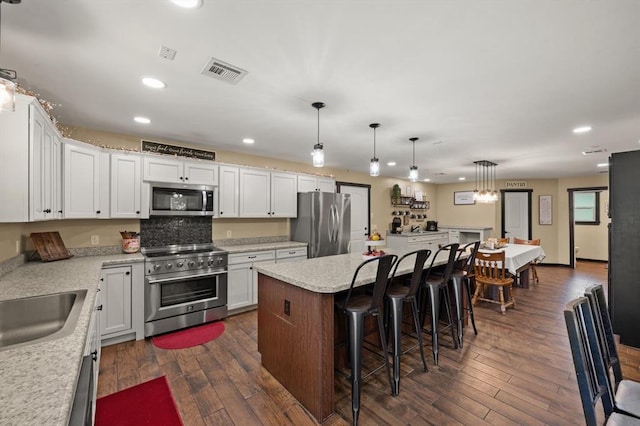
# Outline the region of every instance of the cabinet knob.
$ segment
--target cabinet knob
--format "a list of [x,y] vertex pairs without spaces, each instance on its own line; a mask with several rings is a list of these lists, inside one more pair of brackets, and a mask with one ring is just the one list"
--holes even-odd
[[51,213],[51,209],[44,209],[43,212],[46,213]]
[[180,180],[184,180],[184,177],[180,176],[179,178]]
[[102,304],[96,307],[97,312],[98,311],[102,311],[103,310],[103,306]]
[[183,179],[187,180],[190,178],[186,177]]
[[130,275],[130,271],[126,271],[128,272],[125,272],[125,275]]
[[101,212],[102,211],[98,210],[97,209],[96,214],[100,214]]
[[97,361],[97,350],[93,350],[95,351],[91,352],[92,359],[93,361]]
[[136,214],[140,214],[140,211],[136,211]]
[[220,211],[220,215],[224,214],[222,213],[224,212]]
[[58,210],[58,213],[63,213],[63,210]]

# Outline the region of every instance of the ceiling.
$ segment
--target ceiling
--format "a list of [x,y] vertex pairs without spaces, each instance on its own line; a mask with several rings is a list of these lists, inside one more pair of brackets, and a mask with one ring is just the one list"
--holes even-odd
[[[327,104],[320,112],[320,139],[325,148],[326,166],[368,173],[368,165],[373,153],[373,133],[368,124],[378,121],[377,152],[384,176],[406,178],[413,158],[410,137],[416,137],[415,158],[421,177],[436,183],[456,182],[461,176],[474,180],[474,160],[497,162],[498,179],[533,179],[591,175],[604,171],[595,164],[605,162],[611,153],[640,149],[640,1],[526,0],[513,1],[303,0],[205,0],[201,9],[181,9],[168,0],[24,0],[18,6],[2,2],[0,66],[18,71],[18,83],[58,105],[53,112],[62,123],[155,139],[201,144],[213,150],[233,151],[311,164],[310,152],[317,139],[317,112],[310,104],[318,100]],[[248,71],[247,75],[235,85],[200,74],[211,56]],[[142,76],[154,76],[168,83],[166,89],[156,90],[141,85]],[[159,57],[161,44],[177,51],[174,61]],[[578,125],[592,125],[593,131],[576,136],[571,130]],[[148,116],[152,124],[134,123],[133,116]],[[253,145],[242,144],[243,137],[256,139]],[[581,155],[595,149],[607,152]]]

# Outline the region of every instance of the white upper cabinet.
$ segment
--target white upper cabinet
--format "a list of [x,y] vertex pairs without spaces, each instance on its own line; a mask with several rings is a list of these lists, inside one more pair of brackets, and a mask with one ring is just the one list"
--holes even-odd
[[270,172],[263,169],[256,169],[240,168],[240,217],[271,217],[270,180]]
[[292,173],[272,172],[262,169],[240,168],[240,217],[297,217],[297,175]]
[[239,213],[239,168],[234,166],[221,165],[219,168],[219,210],[216,216],[221,218],[234,217],[238,217]]
[[60,134],[35,98],[17,94],[15,112],[0,112],[0,142],[1,146],[0,167],[0,222],[25,222],[60,218],[61,202],[60,167],[61,155]]
[[169,183],[187,183],[209,185],[218,185],[218,166],[204,161],[189,161],[173,159],[147,155],[144,157],[143,166],[143,177],[145,181],[155,181]]
[[[69,139],[65,139],[63,153],[63,184],[64,188],[63,195],[64,207],[63,212],[64,218],[101,218],[108,217],[108,211],[103,211],[108,205],[104,206],[106,200],[108,204],[108,192],[104,193],[108,186],[101,183],[101,162],[104,166],[108,164],[108,153],[104,152],[99,148],[86,144],[81,144]],[[104,181],[104,169],[102,175]]]
[[110,218],[141,218],[141,173],[142,163],[141,158],[138,154],[120,153],[111,153],[110,160]]
[[312,192],[316,191],[327,192],[335,192],[335,179],[310,175],[302,174],[298,174],[297,192]]
[[297,178],[296,174],[290,173],[271,172],[271,217],[297,217]]

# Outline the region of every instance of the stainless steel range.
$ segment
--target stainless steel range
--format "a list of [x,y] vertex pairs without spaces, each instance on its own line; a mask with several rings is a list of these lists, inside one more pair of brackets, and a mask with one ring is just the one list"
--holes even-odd
[[178,245],[140,249],[145,258],[145,337],[225,318],[227,314],[227,275],[228,255],[226,251],[217,248],[210,244]]

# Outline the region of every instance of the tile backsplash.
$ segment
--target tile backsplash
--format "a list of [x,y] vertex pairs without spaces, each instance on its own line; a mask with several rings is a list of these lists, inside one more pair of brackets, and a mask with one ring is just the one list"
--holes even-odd
[[160,216],[141,220],[140,223],[140,243],[141,247],[160,247],[170,245],[178,245],[208,243],[212,243],[212,217],[167,216]]

